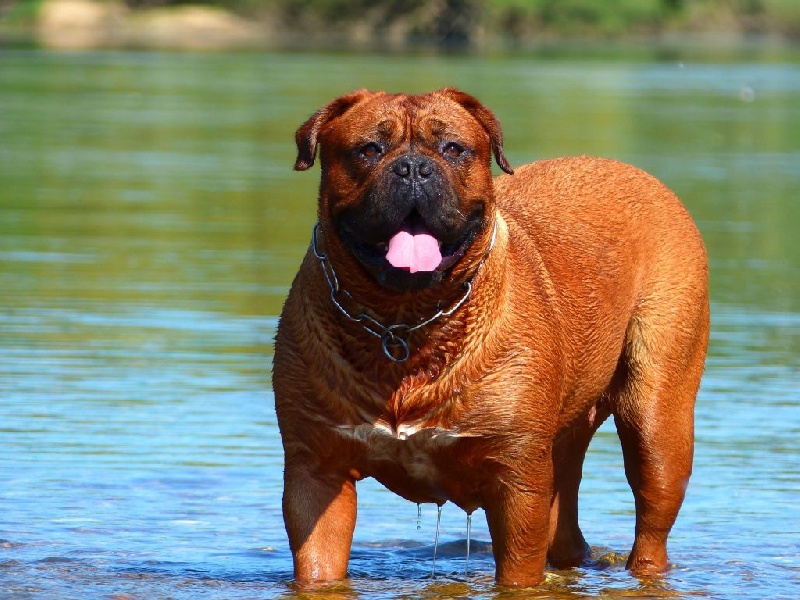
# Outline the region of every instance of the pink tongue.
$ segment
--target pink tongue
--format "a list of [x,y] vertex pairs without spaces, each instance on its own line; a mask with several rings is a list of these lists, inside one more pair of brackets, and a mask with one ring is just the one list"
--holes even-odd
[[433,271],[440,265],[442,258],[438,242],[434,237],[427,233],[413,234],[404,230],[394,235],[389,242],[388,251],[386,258],[391,265],[396,268],[407,268],[412,274],[421,271]]

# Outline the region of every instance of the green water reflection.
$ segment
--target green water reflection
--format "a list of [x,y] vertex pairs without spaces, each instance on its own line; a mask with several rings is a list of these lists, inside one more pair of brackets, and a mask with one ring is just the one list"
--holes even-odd
[[714,301],[776,311],[797,311],[800,298],[797,287],[800,250],[795,241],[800,205],[792,198],[800,177],[800,74],[794,65],[737,65],[541,62],[523,59],[490,60],[437,58],[284,56],[83,55],[8,54],[1,58],[0,187],[2,283],[12,304],[26,305],[52,297],[63,301],[113,298],[155,303],[181,295],[189,304],[218,302],[241,314],[276,314],[313,219],[315,175],[292,173],[292,132],[310,111],[336,94],[358,87],[421,91],[451,83],[468,89],[494,108],[505,126],[508,155],[517,164],[541,157],[583,153],[617,157],[649,169],[676,190],[699,221],[712,256]]

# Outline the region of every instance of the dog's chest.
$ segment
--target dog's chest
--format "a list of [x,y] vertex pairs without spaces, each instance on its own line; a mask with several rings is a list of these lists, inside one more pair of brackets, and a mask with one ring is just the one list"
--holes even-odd
[[468,476],[463,461],[463,442],[468,436],[458,431],[436,427],[423,427],[413,424],[400,424],[395,428],[379,422],[341,428],[340,433],[360,445],[358,470],[365,476],[372,476],[395,493],[414,502],[430,502],[441,504],[449,500],[466,509],[471,510],[480,506],[477,489],[473,479]]

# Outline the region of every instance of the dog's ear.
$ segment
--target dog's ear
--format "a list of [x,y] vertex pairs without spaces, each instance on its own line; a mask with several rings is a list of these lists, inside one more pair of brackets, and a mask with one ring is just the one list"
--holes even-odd
[[294,167],[295,170],[301,171],[309,169],[314,163],[316,155],[318,136],[324,125],[343,114],[354,105],[374,94],[366,89],[360,89],[334,100],[317,111],[296,131],[295,138],[298,153]]
[[449,87],[438,90],[436,94],[442,95],[459,104],[469,112],[481,125],[489,136],[495,159],[499,167],[508,174],[513,174],[513,170],[505,156],[503,148],[503,137],[500,123],[492,111],[484,106],[474,97],[456,88]]

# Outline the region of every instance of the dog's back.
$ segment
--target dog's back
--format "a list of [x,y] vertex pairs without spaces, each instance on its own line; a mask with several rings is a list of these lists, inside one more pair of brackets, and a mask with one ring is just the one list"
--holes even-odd
[[[541,161],[518,168],[513,175],[504,175],[494,180],[499,207],[508,222],[512,240],[517,239],[517,252],[534,253],[533,262],[540,260],[551,281],[557,310],[567,328],[561,332],[570,339],[574,348],[573,355],[584,361],[602,360],[594,352],[603,352],[593,342],[600,339],[605,346],[612,340],[657,344],[658,329],[655,320],[668,321],[671,313],[683,320],[675,326],[693,332],[708,326],[707,259],[702,239],[690,216],[675,195],[654,177],[632,166],[612,160],[588,157],[577,157]],[[644,324],[651,324],[650,339],[636,339]],[[621,346],[606,359],[616,360]],[[676,335],[670,323],[668,336]],[[582,377],[579,368],[574,377]]]

